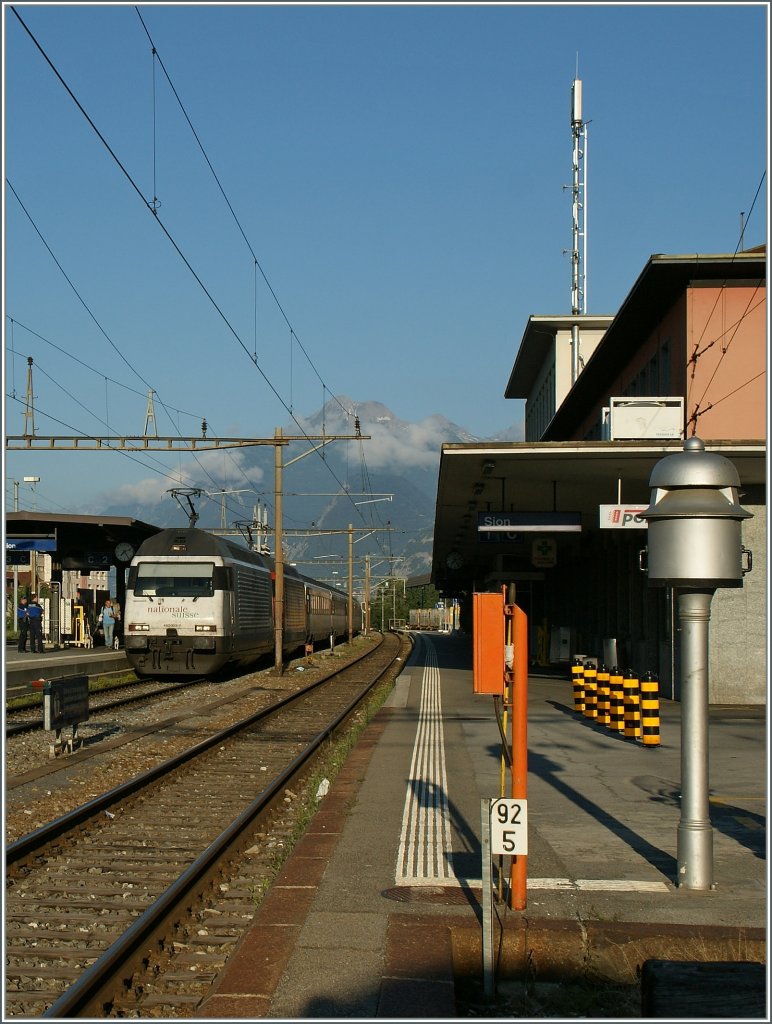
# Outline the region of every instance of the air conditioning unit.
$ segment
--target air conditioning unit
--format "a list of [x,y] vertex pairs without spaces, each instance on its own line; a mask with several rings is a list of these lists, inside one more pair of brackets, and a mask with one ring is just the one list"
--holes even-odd
[[684,432],[684,401],[682,397],[611,397],[609,401],[609,435],[611,440],[682,440]]

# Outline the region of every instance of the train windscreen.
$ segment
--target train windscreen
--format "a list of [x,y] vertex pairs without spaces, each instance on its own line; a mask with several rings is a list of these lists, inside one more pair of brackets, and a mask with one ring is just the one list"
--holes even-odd
[[201,597],[212,596],[214,592],[213,579],[214,567],[212,563],[175,563],[164,563],[142,562],[137,567],[137,575],[133,590],[134,596],[159,597]]

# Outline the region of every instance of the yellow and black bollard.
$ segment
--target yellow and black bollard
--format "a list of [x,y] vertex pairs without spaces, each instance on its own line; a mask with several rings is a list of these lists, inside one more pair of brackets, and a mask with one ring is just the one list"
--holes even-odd
[[654,673],[648,671],[640,682],[641,732],[641,739],[644,746],[660,746],[659,688],[658,679]]
[[610,671],[609,681],[610,689],[610,721],[609,726],[612,731],[620,733],[624,732],[624,700],[623,677],[619,668],[615,666]]
[[597,719],[597,669],[590,663],[585,663],[584,670],[584,716],[593,720]]
[[607,727],[610,725],[610,674],[608,668],[602,664],[598,666],[597,675],[597,719],[598,723]]
[[639,681],[636,674],[630,670],[624,678],[623,682],[624,698],[624,734],[626,738],[636,739],[640,738],[640,710]]
[[580,659],[574,658],[571,667],[573,695],[573,709],[575,713],[583,714],[584,710],[584,667],[583,663]]

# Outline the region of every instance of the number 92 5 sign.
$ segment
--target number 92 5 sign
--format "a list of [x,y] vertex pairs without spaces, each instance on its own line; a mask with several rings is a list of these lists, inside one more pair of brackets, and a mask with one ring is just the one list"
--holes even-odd
[[490,822],[491,850],[492,854],[516,855],[527,855],[527,800],[509,799],[497,799],[490,802]]

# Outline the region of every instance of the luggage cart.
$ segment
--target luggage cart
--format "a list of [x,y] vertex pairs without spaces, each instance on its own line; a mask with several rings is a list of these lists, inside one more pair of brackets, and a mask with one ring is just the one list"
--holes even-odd
[[81,605],[74,605],[72,612],[70,638],[65,641],[65,646],[70,646],[81,647],[85,649],[91,649],[94,645],[93,637],[91,633],[89,622],[84,613],[84,607]]

